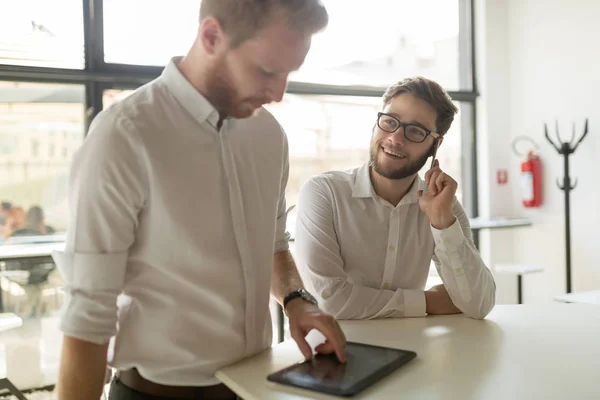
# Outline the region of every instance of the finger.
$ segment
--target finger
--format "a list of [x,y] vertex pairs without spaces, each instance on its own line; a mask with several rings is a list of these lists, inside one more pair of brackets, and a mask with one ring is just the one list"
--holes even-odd
[[315,348],[315,350],[317,353],[324,354],[330,354],[334,352],[335,350],[332,344],[327,341],[323,343],[322,343]]
[[438,192],[441,192],[443,189],[447,180],[448,180],[448,175],[442,172],[437,176],[435,181],[435,185],[437,188]]
[[429,181],[428,186],[429,191],[432,195],[436,195],[437,193],[437,187],[436,182],[438,177],[441,173],[442,172],[438,170],[434,170],[432,174]]
[[290,329],[290,334],[297,344],[299,348],[306,360],[310,360],[313,355],[312,350],[310,346],[305,339],[305,336],[301,330],[297,328]]
[[337,357],[340,362],[345,362],[346,358],[345,350],[346,340],[345,336],[342,331],[337,321],[330,316],[326,316],[319,319],[316,324],[317,329],[325,336],[328,342],[332,345]]
[[417,195],[418,193],[418,198],[421,198],[423,195],[423,190],[418,190]]
[[425,174],[425,182],[428,186],[432,174],[437,171],[442,171],[439,168],[434,166],[434,167],[428,170]]
[[434,167],[438,167],[440,166],[439,159],[436,158],[434,163]]

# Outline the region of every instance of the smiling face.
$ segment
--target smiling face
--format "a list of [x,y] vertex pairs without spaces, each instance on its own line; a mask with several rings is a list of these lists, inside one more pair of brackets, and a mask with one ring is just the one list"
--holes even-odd
[[[381,129],[375,124],[371,141],[370,152],[370,165],[377,174],[385,178],[394,180],[407,178],[417,173],[422,169],[431,153],[436,142],[431,134],[421,143],[415,143],[406,139],[404,135],[404,128],[401,127],[393,133],[388,133]],[[437,114],[434,108],[427,102],[408,93],[403,93],[393,98],[385,107],[383,112],[399,119],[402,123],[419,125],[433,132],[436,131]]]

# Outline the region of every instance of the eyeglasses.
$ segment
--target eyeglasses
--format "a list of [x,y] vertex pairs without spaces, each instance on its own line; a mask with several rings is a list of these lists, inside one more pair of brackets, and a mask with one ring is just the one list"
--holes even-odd
[[397,131],[401,126],[403,129],[405,138],[410,141],[416,143],[422,143],[430,135],[435,139],[436,139],[442,136],[435,132],[433,132],[421,126],[413,124],[406,124],[402,122],[397,118],[391,115],[380,112],[378,113],[377,126],[383,131],[391,134]]

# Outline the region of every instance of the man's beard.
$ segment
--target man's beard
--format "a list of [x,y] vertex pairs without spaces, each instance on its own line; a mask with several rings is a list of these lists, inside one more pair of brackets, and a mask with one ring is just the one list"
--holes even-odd
[[212,74],[213,79],[210,79],[207,84],[207,88],[209,100],[222,116],[230,116],[236,118],[246,118],[254,115],[257,110],[252,107],[251,103],[247,100],[240,99],[238,92],[233,85],[232,75],[224,61],[213,69]]
[[370,156],[370,165],[376,173],[386,178],[396,180],[403,179],[418,173],[425,165],[431,153],[433,146],[420,158],[406,165],[395,170],[386,171],[379,163],[377,155],[378,155],[378,151],[384,152],[379,145],[375,148],[371,147]]

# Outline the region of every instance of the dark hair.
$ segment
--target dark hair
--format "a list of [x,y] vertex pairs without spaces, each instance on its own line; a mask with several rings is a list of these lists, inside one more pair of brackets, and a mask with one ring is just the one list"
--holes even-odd
[[27,212],[25,219],[25,224],[28,229],[37,230],[42,230],[44,225],[44,214],[42,208],[38,206],[31,206]]
[[277,18],[282,18],[284,22],[293,29],[303,34],[313,34],[319,32],[327,26],[329,18],[326,10],[320,0],[202,0],[200,7],[200,21],[209,16],[216,17],[225,33],[231,37],[233,47],[237,47],[246,40],[252,38],[257,32],[266,27],[269,23]]
[[411,77],[400,81],[387,89],[383,96],[384,106],[388,105],[397,96],[404,93],[408,93],[429,103],[435,110],[437,114],[436,125],[437,133],[444,134],[449,130],[455,115],[459,111],[446,91],[435,81],[422,77]]

